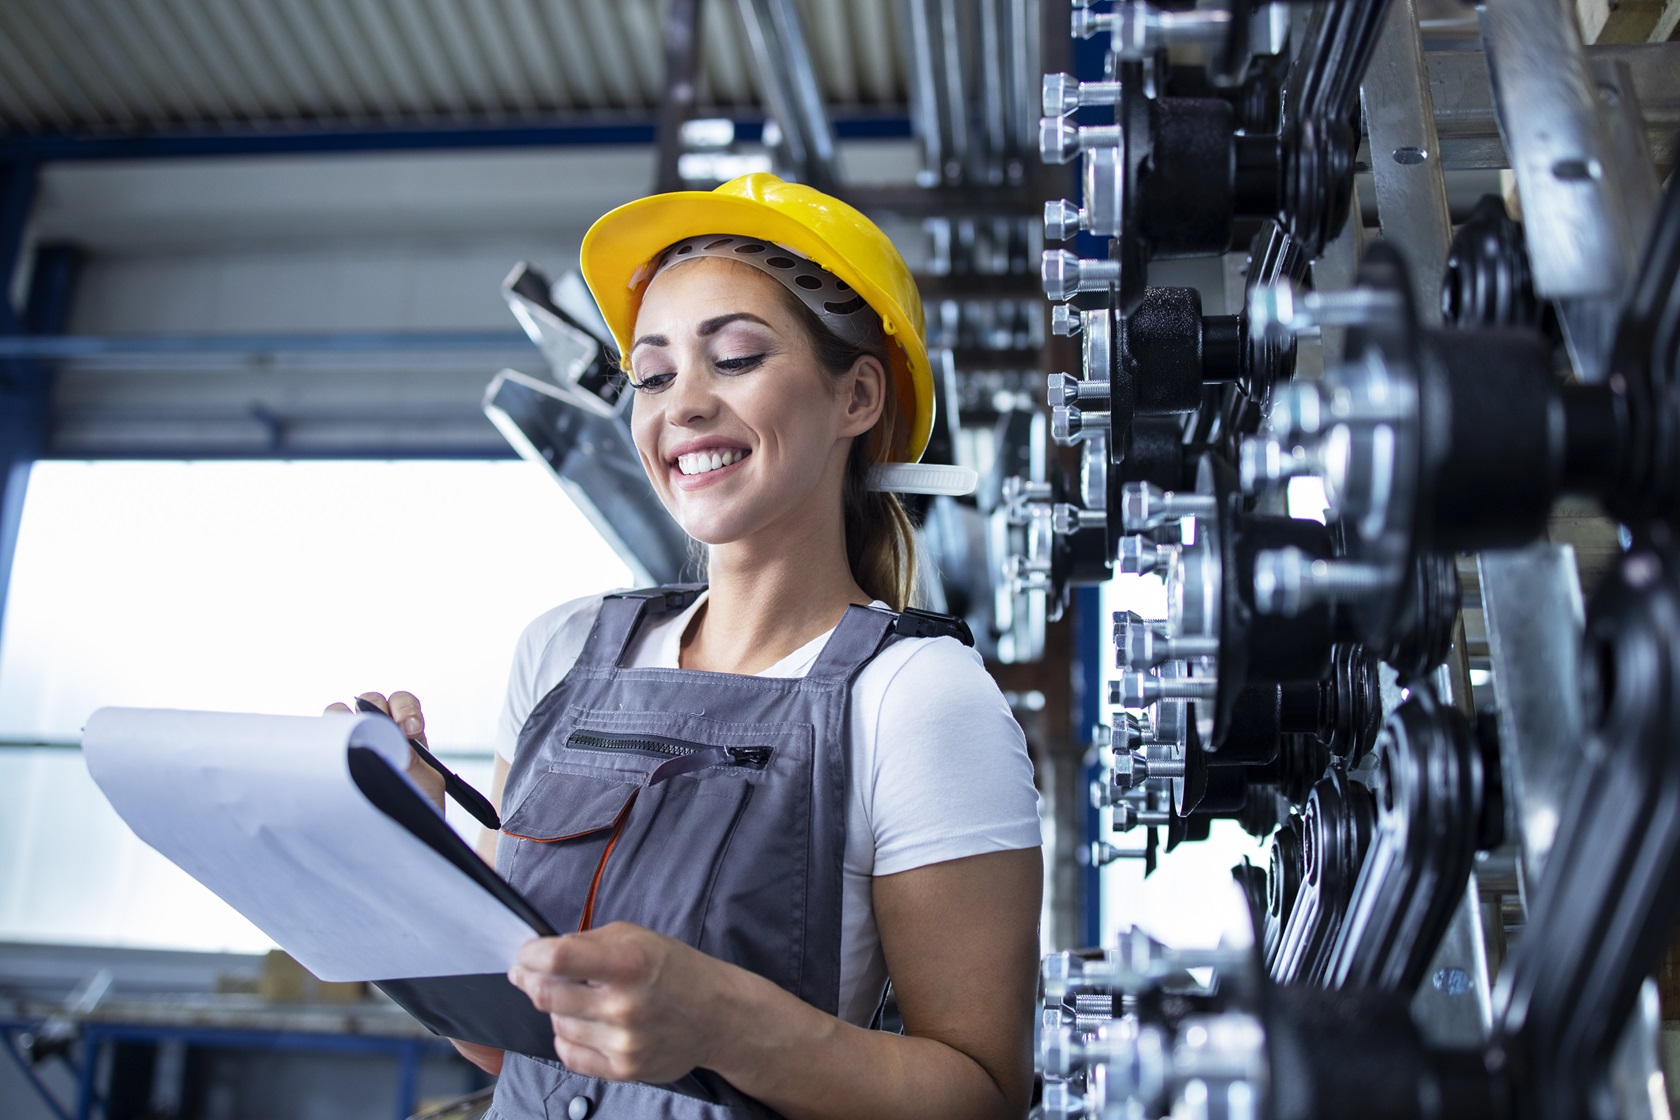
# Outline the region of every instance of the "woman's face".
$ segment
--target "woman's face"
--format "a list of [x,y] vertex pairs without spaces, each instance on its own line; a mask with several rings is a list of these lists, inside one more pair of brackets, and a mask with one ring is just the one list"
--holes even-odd
[[650,283],[636,320],[628,365],[636,386],[631,425],[642,464],[666,508],[690,536],[709,545],[729,544],[772,531],[771,542],[791,545],[837,512],[851,439],[866,432],[880,412],[880,387],[858,386],[862,362],[840,379],[819,367],[804,327],[790,311],[777,281],[744,264],[704,257],[664,270]]

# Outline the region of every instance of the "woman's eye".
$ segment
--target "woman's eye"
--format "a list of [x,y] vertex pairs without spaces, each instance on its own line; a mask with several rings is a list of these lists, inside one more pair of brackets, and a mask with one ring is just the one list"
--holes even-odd
[[658,392],[667,386],[675,377],[675,373],[663,373],[645,376],[640,379],[631,381],[632,388],[640,392]]
[[715,364],[718,369],[727,372],[742,372],[756,366],[762,362],[765,357],[762,353],[734,358],[721,358],[716,360]]

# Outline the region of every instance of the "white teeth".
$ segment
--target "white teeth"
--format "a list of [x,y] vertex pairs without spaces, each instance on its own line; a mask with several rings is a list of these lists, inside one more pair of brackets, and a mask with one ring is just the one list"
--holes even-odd
[[695,475],[719,469],[739,461],[748,454],[744,449],[729,449],[720,451],[692,453],[679,456],[676,461],[680,471],[685,475]]

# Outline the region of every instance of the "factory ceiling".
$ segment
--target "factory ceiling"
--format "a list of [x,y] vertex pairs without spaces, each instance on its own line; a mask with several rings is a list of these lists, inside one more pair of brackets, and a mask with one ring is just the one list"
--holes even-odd
[[[661,24],[672,0],[201,0],[7,0],[0,4],[0,134],[118,134],[265,129],[504,126],[559,117],[618,115],[646,120],[658,107],[665,80]],[[907,70],[893,0],[799,1],[824,99],[836,110],[904,112]],[[703,60],[698,110],[757,115],[761,93],[735,0],[704,2]]]

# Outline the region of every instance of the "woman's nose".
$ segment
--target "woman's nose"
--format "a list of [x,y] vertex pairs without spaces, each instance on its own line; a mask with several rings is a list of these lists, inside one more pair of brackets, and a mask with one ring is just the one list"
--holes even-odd
[[716,412],[717,399],[711,380],[704,368],[697,363],[684,363],[671,387],[671,395],[667,415],[673,423],[690,423],[708,418]]

